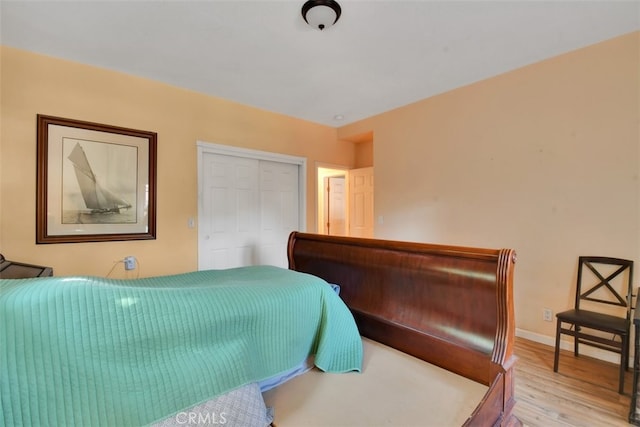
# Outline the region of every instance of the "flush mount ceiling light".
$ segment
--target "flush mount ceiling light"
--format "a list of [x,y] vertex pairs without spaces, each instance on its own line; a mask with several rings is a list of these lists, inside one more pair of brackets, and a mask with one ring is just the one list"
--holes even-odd
[[341,7],[335,0],[308,0],[302,7],[302,15],[305,21],[311,26],[320,30],[327,28],[335,24],[338,20],[341,14]]

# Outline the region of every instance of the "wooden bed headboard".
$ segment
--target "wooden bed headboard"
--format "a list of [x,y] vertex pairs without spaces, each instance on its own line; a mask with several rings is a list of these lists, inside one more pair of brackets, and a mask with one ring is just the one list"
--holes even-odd
[[513,271],[516,258],[515,251],[508,249],[498,250],[321,235],[295,232],[290,235],[288,249],[289,269],[309,273],[341,286],[341,296],[352,312],[362,335],[483,384],[490,386],[482,404],[478,407],[470,424],[517,424],[510,414],[513,406],[513,349],[515,328],[513,298]]

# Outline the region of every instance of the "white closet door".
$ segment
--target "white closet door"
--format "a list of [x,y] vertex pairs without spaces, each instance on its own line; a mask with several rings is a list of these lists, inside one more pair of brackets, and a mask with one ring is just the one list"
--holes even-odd
[[198,266],[199,270],[232,268],[242,266],[268,264],[287,268],[288,263],[286,250],[289,233],[302,229],[300,221],[300,165],[281,162],[203,152],[201,156],[199,215]]
[[287,267],[286,250],[288,237],[291,232],[299,229],[299,220],[298,213],[299,209],[298,166],[290,164],[267,161],[260,161],[260,223],[261,227],[260,234],[259,263]]
[[199,218],[199,269],[218,269],[258,264],[257,244],[260,218],[259,207],[259,160],[205,153],[203,157],[203,178],[201,198],[201,212]]

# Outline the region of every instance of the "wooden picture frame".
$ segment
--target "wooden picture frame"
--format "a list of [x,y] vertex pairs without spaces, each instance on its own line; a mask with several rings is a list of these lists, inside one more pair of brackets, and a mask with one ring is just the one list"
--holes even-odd
[[37,169],[36,244],[95,242],[133,240],[147,240],[156,238],[156,183],[157,133],[44,115],[37,115]]

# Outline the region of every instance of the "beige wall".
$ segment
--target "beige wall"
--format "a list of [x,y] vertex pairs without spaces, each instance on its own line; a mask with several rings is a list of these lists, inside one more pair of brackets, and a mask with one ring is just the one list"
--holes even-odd
[[355,161],[354,168],[361,168],[373,166],[374,162],[373,157],[373,141],[369,141],[365,142],[355,143]]
[[[308,229],[314,230],[315,163],[353,166],[355,149],[346,141],[372,134],[376,185],[374,213],[385,221],[376,225],[376,237],[491,247],[514,247],[519,255],[516,273],[516,326],[545,338],[553,335],[553,323],[542,322],[542,307],[550,307],[556,312],[571,304],[576,259],[579,254],[603,254],[639,260],[640,224],[639,172],[640,114],[640,33],[634,33],[539,63],[340,128],[336,130],[247,107],[138,78],[2,47],[1,65],[0,196],[0,251],[15,259],[52,265],[58,274],[106,274],[116,260],[134,254],[140,261],[143,276],[196,269],[197,230],[187,228],[187,219],[196,216],[196,139],[308,157]],[[48,245],[35,245],[35,115],[40,113],[158,132],[158,239],[154,241]]]
[[354,168],[361,168],[373,166],[374,161],[373,158],[373,131],[367,131],[362,133],[344,132],[341,134],[341,138],[346,141],[349,141],[355,143],[355,151]]
[[542,322],[542,309],[547,306],[556,312],[572,304],[577,257],[581,254],[617,256],[639,261],[639,125],[640,33],[634,33],[529,66],[340,128],[337,136],[344,138],[373,130],[375,169],[375,215],[385,221],[376,225],[376,237],[477,246],[515,248],[518,253],[515,283],[517,327],[544,337],[554,336],[554,323]]
[[[57,275],[81,274],[106,275],[116,261],[128,255],[136,256],[140,264],[140,275],[145,276],[182,272],[197,269],[197,229],[188,229],[188,219],[197,217],[196,140],[307,157],[307,226],[310,231],[315,230],[315,162],[322,162],[350,167],[354,161],[354,149],[351,142],[337,141],[335,129],[283,116],[173,87],[153,81],[4,47],[1,52],[0,209],[0,251],[10,259],[53,266]],[[35,245],[36,140],[36,114],[43,114],[158,132],[158,146],[157,241]],[[112,276],[121,277],[125,274],[120,264]]]

